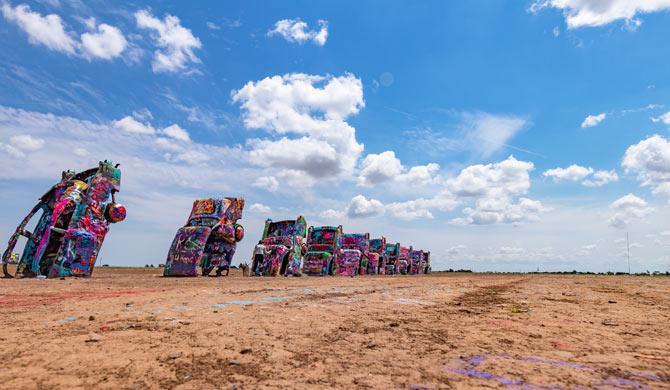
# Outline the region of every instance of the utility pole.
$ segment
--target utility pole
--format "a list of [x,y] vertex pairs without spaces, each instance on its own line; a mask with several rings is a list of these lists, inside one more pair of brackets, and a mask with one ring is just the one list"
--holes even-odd
[[626,237],[627,245],[627,249],[628,267],[628,271],[629,275],[631,274],[630,263],[630,249],[629,240],[629,236],[628,231]]

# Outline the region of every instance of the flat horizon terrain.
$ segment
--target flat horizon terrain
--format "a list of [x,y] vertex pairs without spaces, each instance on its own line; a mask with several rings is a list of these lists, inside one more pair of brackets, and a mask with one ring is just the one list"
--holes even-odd
[[577,388],[670,388],[670,277],[555,275],[511,275],[444,273],[416,276],[394,276],[271,278],[243,278],[239,270],[231,270],[230,277],[162,278],[160,268],[98,268],[90,279],[43,280],[33,279],[0,279],[1,350],[0,388],[166,388],[189,389],[226,388]]

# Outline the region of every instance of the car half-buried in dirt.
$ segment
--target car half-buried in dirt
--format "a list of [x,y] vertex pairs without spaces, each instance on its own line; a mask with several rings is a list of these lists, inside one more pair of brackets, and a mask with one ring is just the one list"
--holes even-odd
[[[11,277],[6,266],[20,235],[28,239],[18,263],[16,273],[17,277],[39,277],[90,276],[93,271],[100,248],[109,229],[109,224],[125,220],[126,208],[115,201],[115,193],[120,190],[121,170],[108,160],[99,162],[98,167],[89,169],[79,173],[69,170],[62,173],[61,180],[40,198],[37,204],[22,221],[10,239],[8,247],[3,256],[3,271],[6,277]],[[42,213],[33,233],[27,231],[26,227],[34,215],[41,211]]]
[[423,251],[422,268],[424,274],[430,274],[432,270],[430,260],[430,251]]
[[368,274],[385,274],[385,267],[387,256],[385,251],[386,245],[386,238],[382,236],[381,238],[370,239],[370,252],[378,255],[375,257],[370,257],[368,263]]
[[418,274],[423,274],[424,272],[423,261],[424,263],[424,252],[421,250],[411,250],[409,254],[410,260],[409,274],[415,275]]
[[358,233],[343,234],[342,243],[343,251],[342,255],[338,260],[335,266],[336,275],[354,276],[361,274],[367,274],[369,261],[371,257],[375,257],[374,263],[378,263],[378,254],[371,252],[370,247],[369,233],[362,234]]
[[244,228],[236,222],[242,218],[242,213],[244,206],[244,199],[228,197],[221,199],[208,198],[194,201],[190,215],[185,226],[179,229],[170,248],[164,270],[164,276],[197,276],[197,266],[201,267],[202,275],[208,275],[213,269],[217,268],[216,275],[220,276],[223,270],[229,270],[236,248],[236,244],[244,237]]
[[411,263],[410,254],[412,251],[412,247],[407,247],[401,246],[400,249],[398,259],[398,272],[403,275],[411,273],[410,272]]
[[336,271],[336,266],[343,253],[342,246],[342,225],[337,227],[333,226],[310,227],[307,236],[307,251],[305,254],[303,264],[303,273],[310,275],[334,275]]
[[259,276],[267,276],[288,275],[301,276],[302,257],[306,250],[305,238],[307,225],[304,217],[300,216],[293,220],[273,221],[270,219],[266,220],[262,238],[256,246],[253,253],[251,271],[252,275]]
[[392,244],[387,243],[385,246],[385,253],[386,257],[384,265],[385,274],[389,275],[398,274],[398,266],[399,266],[398,262],[400,250],[400,243]]

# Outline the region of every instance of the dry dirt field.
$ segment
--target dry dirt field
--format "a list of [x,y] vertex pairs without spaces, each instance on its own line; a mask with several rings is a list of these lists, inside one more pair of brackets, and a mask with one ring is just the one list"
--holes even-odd
[[224,388],[521,388],[528,389],[579,388],[670,388],[670,277],[439,274],[406,277],[244,278],[234,269],[228,278],[162,278],[159,269],[128,269],[98,268],[91,279],[43,280],[0,279],[0,346],[0,387],[9,389],[38,388],[168,388],[191,389]]

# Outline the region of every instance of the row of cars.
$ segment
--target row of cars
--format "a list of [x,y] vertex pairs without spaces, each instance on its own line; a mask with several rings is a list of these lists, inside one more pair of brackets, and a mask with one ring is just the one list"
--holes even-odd
[[[2,270],[6,277],[12,277],[6,265],[17,262],[15,277],[53,277],[76,276],[87,277],[92,274],[100,249],[111,224],[123,221],[126,216],[126,208],[115,200],[115,194],[119,191],[121,174],[118,164],[105,160],[96,167],[78,173],[71,170],[63,171],[60,181],[42,196],[34,207],[19,224],[2,256]],[[430,272],[430,253],[386,242],[385,237],[370,239],[369,234],[344,234],[341,226],[308,227],[305,219],[301,216],[293,220],[277,221],[267,220],[262,238],[254,249],[251,268],[252,275],[276,276],[281,275],[316,275],[417,274]],[[229,270],[239,241],[244,238],[244,229],[239,223],[245,203],[243,198],[227,197],[195,200],[186,224],[177,231],[169,250],[163,276],[197,276],[199,267],[203,276],[216,269],[216,275]],[[13,251],[21,236],[26,237],[27,241],[20,256]],[[34,217],[39,217],[32,233],[26,229]]]
[[351,276],[369,274],[422,274],[431,272],[430,252],[387,242],[385,237],[370,239],[369,233],[344,233],[342,226],[312,226],[308,228],[304,217],[300,216],[294,220],[276,221],[266,220],[262,238],[256,246],[251,259],[251,273],[256,276],[301,275],[340,275]]

